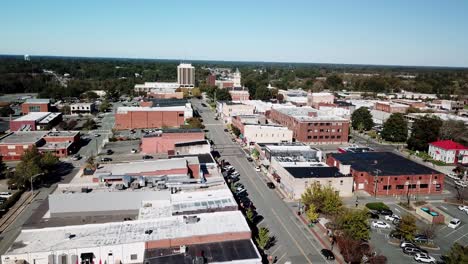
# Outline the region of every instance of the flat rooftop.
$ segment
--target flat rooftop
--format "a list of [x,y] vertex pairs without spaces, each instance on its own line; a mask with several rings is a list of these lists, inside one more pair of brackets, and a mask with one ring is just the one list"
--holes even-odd
[[[5,255],[26,254],[37,252],[45,252],[83,248],[100,247],[104,246],[121,245],[132,243],[191,237],[215,234],[223,234],[243,232],[250,232],[250,229],[243,215],[240,211],[227,211],[223,212],[219,212],[200,214],[196,215],[198,221],[191,223],[186,223],[183,216],[174,216],[148,220],[140,220],[101,224],[91,224],[87,225],[58,227],[26,230],[22,230],[18,237],[5,254]],[[153,230],[148,234],[147,230]],[[71,234],[75,237],[69,238]]]
[[50,103],[50,99],[39,99],[31,98],[33,99],[28,99],[24,102],[27,104],[48,104]]
[[365,152],[361,153],[331,153],[330,155],[341,163],[347,165],[351,165],[352,170],[361,171],[365,171],[371,175],[375,175],[376,169],[380,171],[378,175],[381,176],[415,175],[432,174],[440,174],[440,172],[434,170],[398,155],[390,152]]
[[[208,263],[233,262],[238,263],[261,263],[261,258],[256,248],[251,239],[247,239],[243,240],[227,241],[222,242],[198,244],[189,246],[184,254],[173,254],[174,250],[155,249],[149,249],[145,251],[145,263],[154,264],[171,264],[175,263],[182,264],[191,264],[195,263],[194,260],[202,251],[204,257]],[[253,258],[257,260],[256,262],[252,262]],[[247,262],[243,262],[244,259]]]
[[53,114],[50,112],[31,112],[14,120],[12,121],[37,121],[41,120],[51,114]]
[[48,132],[46,131],[18,131],[7,134],[1,138],[0,139],[0,144],[22,144],[26,145],[30,144],[34,144],[41,140]]
[[175,147],[194,146],[197,145],[209,145],[209,144],[208,140],[196,140],[194,141],[190,141],[175,143]]
[[153,160],[138,161],[125,163],[111,164],[100,164],[100,169],[96,170],[95,175],[103,174],[118,175],[129,175],[164,170],[168,170],[182,168],[187,168],[187,159],[181,158],[173,158],[169,159]]
[[79,134],[80,134],[80,131],[68,131],[63,130],[65,131],[49,131],[46,135],[46,137],[74,137]]
[[185,158],[198,158],[200,164],[203,164],[216,163],[216,162],[213,157],[210,153],[205,153],[203,154],[193,154],[181,155],[171,156],[170,159]]
[[346,176],[340,173],[338,168],[334,167],[318,167],[314,166],[308,167],[302,167],[296,166],[298,167],[284,167],[284,169],[288,171],[294,178],[329,178],[344,177]]

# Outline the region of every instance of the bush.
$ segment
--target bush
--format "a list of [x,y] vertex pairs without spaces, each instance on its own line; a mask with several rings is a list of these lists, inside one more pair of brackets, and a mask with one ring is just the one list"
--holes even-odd
[[0,215],[2,215],[19,200],[21,196],[24,192],[24,189],[20,189],[5,201],[0,207],[0,209],[5,210],[4,212],[0,212]]
[[374,202],[372,203],[367,203],[366,206],[368,209],[373,210],[389,209],[389,207],[383,203],[381,202]]

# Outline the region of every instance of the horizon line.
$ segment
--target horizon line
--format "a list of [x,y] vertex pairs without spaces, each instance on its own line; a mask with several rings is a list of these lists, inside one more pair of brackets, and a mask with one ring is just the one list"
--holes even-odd
[[133,57],[120,57],[98,56],[83,56],[61,55],[38,55],[30,54],[24,53],[26,54],[0,54],[0,57],[11,56],[23,56],[28,55],[31,57],[41,57],[64,58],[94,59],[108,59],[131,60],[151,60],[170,61],[174,61],[207,62],[219,62],[242,63],[268,63],[272,64],[276,63],[281,64],[305,64],[328,65],[358,66],[390,67],[389,68],[401,67],[408,68],[432,68],[455,69],[468,69],[468,66],[452,66],[430,65],[409,65],[387,64],[373,64],[351,63],[308,62],[277,61],[273,61],[237,60],[232,60],[214,59],[210,60],[206,59],[185,59],[163,58],[155,58]]

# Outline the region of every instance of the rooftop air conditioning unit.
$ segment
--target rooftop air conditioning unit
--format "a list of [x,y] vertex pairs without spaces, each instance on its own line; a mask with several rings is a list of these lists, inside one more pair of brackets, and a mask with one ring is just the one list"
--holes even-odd
[[186,224],[192,224],[196,223],[201,219],[195,215],[196,216],[184,216],[183,218]]

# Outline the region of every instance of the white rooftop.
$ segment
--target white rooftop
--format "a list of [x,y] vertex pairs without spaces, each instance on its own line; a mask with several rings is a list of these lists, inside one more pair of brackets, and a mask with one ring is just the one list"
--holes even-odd
[[46,117],[50,114],[53,114],[50,112],[31,112],[14,120],[12,121],[37,121],[42,119]]
[[[186,223],[183,216],[174,216],[148,220],[125,221],[125,222],[58,227],[27,230],[23,230],[5,254],[10,255],[40,252],[49,252],[54,251],[117,245],[123,245],[131,243],[200,236],[214,234],[224,234],[242,232],[250,232],[250,229],[244,217],[240,211],[227,211],[223,212],[218,212],[195,215],[199,218],[198,222],[190,223]],[[144,232],[148,230],[153,230],[148,235]],[[70,235],[75,236],[69,239]]]
[[25,103],[36,104],[48,104],[50,103],[50,99],[42,99],[30,98],[25,101]]
[[147,161],[138,161],[126,163],[110,164],[102,164],[100,168],[95,172],[95,175],[103,174],[120,175],[125,175],[138,174],[147,172],[151,172],[161,170],[168,170],[182,168],[187,168],[187,162],[188,162],[186,158],[174,158],[172,159],[151,160]]

